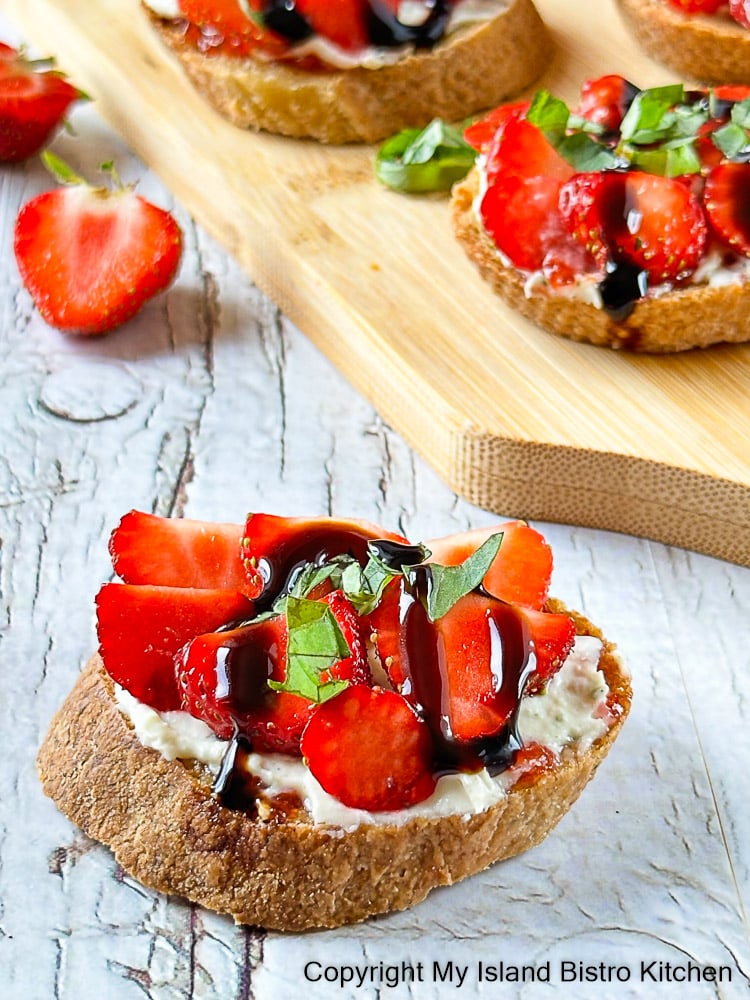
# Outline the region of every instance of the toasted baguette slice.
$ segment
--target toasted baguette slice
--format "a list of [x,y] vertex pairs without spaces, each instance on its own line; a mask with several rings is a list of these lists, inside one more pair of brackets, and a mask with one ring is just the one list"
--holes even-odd
[[676,71],[681,77],[701,81],[709,84],[750,83],[750,32],[727,15],[682,14],[663,0],[617,0],[624,19],[640,44],[654,59]]
[[[631,684],[611,644],[605,641],[599,663],[610,689],[611,727],[584,752],[564,751],[560,765],[525,786],[515,786],[498,803],[476,816],[410,820],[401,826],[364,825],[349,829],[313,824],[305,815],[290,821],[261,821],[219,805],[198,770],[178,761],[167,761],[157,752],[143,746],[114,702],[112,683],[97,656],[91,659],[53,722],[37,759],[44,789],[66,815],[92,837],[110,846],[121,866],[148,887],[186,897],[209,908],[231,914],[237,922],[284,930],[330,927],[360,921],[375,914],[404,909],[422,900],[436,886],[450,884],[531,847],[548,835],[582,791],[611,746],[630,707]],[[603,638],[584,618],[574,615],[578,632]],[[550,611],[565,611],[560,602],[550,602]]]
[[492,288],[510,306],[539,326],[552,333],[598,345],[647,353],[670,353],[727,342],[743,342],[750,339],[750,283],[719,286],[698,285],[639,300],[626,318],[618,320],[590,303],[537,287],[527,293],[528,273],[504,264],[495,246],[482,227],[473,206],[479,187],[479,173],[473,168],[466,179],[455,186],[452,193],[452,217],[455,234],[469,257]]
[[531,0],[511,0],[506,10],[489,22],[462,28],[429,51],[417,52],[395,63],[375,69],[359,68],[321,72],[304,71],[291,64],[217,55],[208,57],[184,42],[180,28],[146,10],[157,32],[179,59],[193,84],[220,114],[241,128],[261,129],[288,136],[313,138],[325,143],[374,142],[407,127],[424,125],[434,117],[455,120],[490,106],[532,84],[550,60],[551,41]]

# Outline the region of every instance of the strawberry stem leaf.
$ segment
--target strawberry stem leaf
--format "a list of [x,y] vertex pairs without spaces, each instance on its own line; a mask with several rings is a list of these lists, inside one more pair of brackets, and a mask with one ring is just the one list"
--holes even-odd
[[79,175],[63,160],[58,156],[49,150],[45,150],[41,155],[41,159],[44,165],[56,180],[60,183],[74,185],[79,185],[87,183],[84,178]]

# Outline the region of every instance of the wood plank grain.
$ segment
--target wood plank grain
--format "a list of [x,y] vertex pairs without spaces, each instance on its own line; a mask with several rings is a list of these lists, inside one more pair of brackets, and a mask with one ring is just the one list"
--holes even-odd
[[[369,148],[335,148],[241,132],[218,118],[189,86],[172,57],[163,51],[134,0],[6,0],[7,10],[39,46],[53,51],[96,99],[101,113],[280,306],[458,492],[481,505],[519,515],[622,530],[750,564],[750,405],[747,394],[750,357],[747,347],[722,347],[673,358],[636,357],[567,342],[536,329],[495,300],[451,237],[446,202],[405,198],[381,189],[373,179]],[[570,97],[587,74],[620,71],[644,85],[665,81],[665,72],[639,52],[609,0],[591,7],[568,0],[541,0],[539,7],[552,29],[557,51],[544,83]]]

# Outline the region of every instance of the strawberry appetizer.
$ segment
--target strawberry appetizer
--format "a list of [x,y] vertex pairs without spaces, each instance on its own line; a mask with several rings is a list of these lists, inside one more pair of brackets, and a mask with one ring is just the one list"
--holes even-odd
[[620,721],[626,710],[598,668],[603,641],[594,635],[579,635],[575,620],[548,600],[553,554],[541,535],[524,522],[516,521],[418,544],[366,521],[251,514],[244,525],[178,520],[132,511],[124,517],[110,539],[113,565],[122,582],[104,584],[96,600],[100,657],[115,686],[117,703],[142,742],[167,758],[196,760],[212,770],[212,793],[224,806],[263,819],[304,817],[319,824],[401,823],[415,814],[480,813],[518,785],[555,768],[570,750],[583,751]]
[[0,162],[19,162],[30,158],[44,146],[61,125],[70,106],[77,100],[84,99],[85,95],[65,79],[63,75],[53,70],[51,59],[30,60],[20,51],[0,42]]
[[180,21],[186,42],[204,54],[295,63],[309,70],[344,69],[360,66],[378,67],[401,58],[410,50],[431,48],[458,27],[490,19],[504,6],[496,0],[417,0],[408,4],[395,0],[222,0],[146,0],[146,4],[157,16]]
[[133,189],[122,185],[111,162],[101,167],[113,180],[113,187],[93,187],[49,151],[41,155],[46,165],[63,186],[34,197],[21,209],[14,230],[14,249],[20,275],[41,315],[49,324],[64,331],[87,335],[105,333],[132,318],[150,298],[169,287],[176,274],[182,254],[182,232],[172,215],[136,194]]
[[[750,338],[746,296],[750,269],[750,86],[727,85],[709,89],[688,89],[680,84],[642,90],[617,74],[587,81],[574,108],[543,90],[530,101],[503,106],[469,127],[463,135],[479,153],[472,179],[454,194],[454,219],[460,241],[501,293],[510,271],[516,286],[508,292],[513,304],[545,326],[577,339],[642,350],[669,351],[725,340],[743,341]],[[548,304],[538,309],[524,304],[542,299]]]

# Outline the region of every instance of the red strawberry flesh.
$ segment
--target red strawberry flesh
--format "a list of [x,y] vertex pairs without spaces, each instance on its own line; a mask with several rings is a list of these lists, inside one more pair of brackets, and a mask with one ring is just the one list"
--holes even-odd
[[174,587],[221,589],[243,592],[249,585],[241,555],[242,525],[163,517],[133,510],[124,516],[111,536],[109,547],[114,569],[125,583],[150,584]]
[[142,702],[160,711],[180,709],[181,703],[175,677],[174,656],[195,635],[214,630],[227,623],[253,614],[253,605],[242,595],[225,591],[184,589],[165,587],[112,583],[103,585],[96,598],[99,651],[107,671],[114,680]]
[[398,810],[422,801],[433,792],[436,782],[432,764],[432,743],[428,727],[398,693],[356,684],[314,710],[302,737],[302,752],[312,773],[324,790],[349,807],[371,811]]

